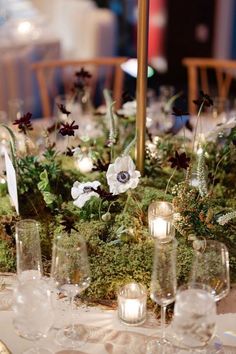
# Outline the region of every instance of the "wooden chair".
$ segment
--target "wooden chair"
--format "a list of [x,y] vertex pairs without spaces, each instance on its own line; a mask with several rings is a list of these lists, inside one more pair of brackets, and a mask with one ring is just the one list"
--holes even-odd
[[39,90],[42,106],[43,116],[48,118],[52,116],[52,110],[51,105],[52,99],[58,95],[58,87],[62,80],[63,81],[64,91],[66,93],[71,91],[75,79],[74,75],[76,71],[80,70],[82,67],[92,73],[92,79],[93,93],[99,78],[103,77],[104,83],[103,88],[108,88],[112,90],[112,95],[115,102],[115,108],[117,109],[121,107],[124,73],[120,65],[128,59],[124,57],[99,57],[99,58],[80,60],[61,60],[43,61],[32,64],[32,69],[35,71],[37,80],[39,85]]
[[192,101],[197,98],[198,98],[200,89],[211,96],[211,88],[209,80],[209,71],[214,71],[215,75],[217,94],[214,94],[223,99],[227,98],[228,96],[232,80],[232,79],[236,77],[236,61],[230,60],[224,60],[208,58],[183,58],[182,64],[187,67],[188,81],[188,107],[191,114],[196,114],[197,108]]

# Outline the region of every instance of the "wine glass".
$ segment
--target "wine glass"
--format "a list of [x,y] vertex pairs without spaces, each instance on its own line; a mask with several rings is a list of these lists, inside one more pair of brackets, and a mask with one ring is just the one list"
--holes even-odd
[[56,283],[58,290],[68,296],[70,302],[71,316],[71,324],[68,326],[58,331],[56,339],[58,343],[68,348],[74,348],[84,344],[88,336],[87,332],[83,326],[76,325],[73,320],[73,305],[75,296],[79,294],[89,286],[90,282],[90,272],[86,246],[86,244],[82,236],[77,233],[71,233],[71,236],[64,235],[56,239],[53,246],[53,257],[52,262],[51,277]]
[[[54,315],[51,300],[51,292],[47,282],[42,278],[40,279],[35,279],[34,281],[28,280],[18,283],[14,290],[13,318],[13,325],[18,335],[26,339],[33,341],[37,341],[42,338],[47,336],[48,332],[52,326],[54,318]],[[25,351],[25,354],[43,354],[52,353],[48,349],[35,346]]]
[[27,279],[39,279],[42,275],[42,264],[41,251],[39,231],[39,223],[32,219],[25,219],[16,223],[16,241],[17,263],[17,272],[18,278],[21,282]]
[[190,274],[190,283],[200,283],[208,285],[212,290],[215,301],[218,301],[225,297],[229,292],[230,288],[229,263],[229,254],[226,246],[222,243],[218,241],[212,240],[204,240],[199,242],[199,249],[194,251],[194,256]]
[[209,348],[208,345],[212,339],[215,333],[216,321],[216,306],[211,288],[204,284],[194,283],[196,284],[188,284],[180,287],[177,292],[174,311],[174,318],[172,324],[172,328],[174,333],[174,337],[177,341],[176,345],[188,350],[188,353],[199,352],[203,354],[211,353],[215,353],[214,348]]
[[167,243],[160,243],[156,242],[155,245],[154,261],[152,275],[150,292],[151,296],[151,299],[161,306],[161,333],[159,338],[152,340],[147,343],[147,354],[162,353],[166,353],[164,354],[172,353],[172,347],[171,343],[167,340],[166,335],[165,329],[166,315],[166,309],[167,305],[171,304],[175,299],[177,285],[176,270],[176,264],[177,242],[174,238],[171,242]]

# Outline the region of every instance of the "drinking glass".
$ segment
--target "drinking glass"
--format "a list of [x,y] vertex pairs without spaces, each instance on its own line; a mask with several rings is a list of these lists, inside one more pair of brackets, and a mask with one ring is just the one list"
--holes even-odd
[[216,301],[218,301],[225,297],[229,292],[230,288],[229,263],[229,256],[227,248],[224,244],[218,241],[212,240],[204,240],[200,242],[200,246],[199,250],[195,250],[194,255],[190,276],[190,283],[200,283],[208,285],[212,290],[213,295]]
[[39,279],[42,274],[42,264],[41,251],[39,231],[39,223],[32,219],[25,219],[16,223],[16,241],[17,263],[17,272],[18,278],[21,282],[27,279]]
[[174,318],[172,324],[175,339],[177,340],[177,345],[188,350],[187,353],[193,353],[197,352],[204,353],[216,353],[213,348],[209,348],[208,345],[212,339],[215,333],[216,313],[216,306],[211,288],[204,284],[194,283],[196,284],[188,284],[180,287],[177,292],[174,311]]
[[53,246],[53,257],[52,262],[51,277],[56,283],[57,288],[69,298],[71,313],[71,324],[68,326],[58,331],[56,339],[58,343],[68,348],[74,348],[84,344],[88,336],[88,334],[84,327],[75,324],[73,318],[73,305],[75,296],[79,294],[89,286],[90,282],[90,272],[86,246],[85,242],[81,235],[74,233],[69,236],[64,235],[56,239]]
[[159,338],[152,340],[147,343],[147,354],[162,353],[172,353],[172,347],[171,343],[167,340],[166,335],[165,329],[166,315],[166,309],[167,305],[171,304],[175,299],[177,285],[176,270],[177,241],[174,238],[171,242],[163,244],[163,243],[156,242],[155,246],[154,261],[152,275],[150,292],[151,296],[151,299],[161,306],[161,333]]
[[[18,335],[26,339],[33,341],[37,341],[42,338],[47,336],[48,332],[52,326],[54,318],[53,310],[51,300],[51,292],[47,282],[43,279],[36,279],[33,281],[27,280],[23,282],[20,282],[14,290],[14,294],[13,317],[13,325]],[[39,347],[37,345],[25,351],[25,354],[43,354],[52,353],[48,349]]]

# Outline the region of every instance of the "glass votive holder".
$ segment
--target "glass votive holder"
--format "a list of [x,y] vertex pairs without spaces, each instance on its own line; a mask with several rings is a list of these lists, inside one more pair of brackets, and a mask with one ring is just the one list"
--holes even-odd
[[142,285],[134,282],[124,285],[118,292],[118,316],[121,322],[127,325],[132,326],[136,326],[140,325],[145,322],[146,318],[147,289]]
[[162,201],[158,201],[150,204],[148,211],[148,217],[149,231],[152,237],[153,237],[158,241],[163,243],[171,241],[175,235],[175,229],[173,223],[174,213],[172,204],[168,202]]

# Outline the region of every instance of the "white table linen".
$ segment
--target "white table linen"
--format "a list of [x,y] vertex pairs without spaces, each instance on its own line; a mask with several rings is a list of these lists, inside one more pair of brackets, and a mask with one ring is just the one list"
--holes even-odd
[[[86,344],[82,347],[75,349],[76,353],[101,354],[109,353],[110,354],[135,354],[145,343],[149,336],[154,336],[158,328],[158,322],[150,315],[145,323],[139,327],[128,327],[120,323],[117,316],[117,312],[113,310],[106,310],[97,308],[80,308],[76,310],[75,315],[77,318],[77,322],[85,325],[91,330],[91,334]],[[12,323],[13,311],[0,311],[0,339],[6,344],[13,354],[20,354],[25,350],[32,347],[33,343],[19,337],[15,332]],[[217,315],[217,333],[221,341],[224,345],[225,354],[236,354],[236,314]],[[56,354],[66,349],[55,343],[55,339],[56,329],[52,329],[47,338],[40,341],[40,346],[46,347]],[[68,311],[63,308],[61,321],[67,323],[68,318]],[[68,350],[63,353],[69,353]]]

